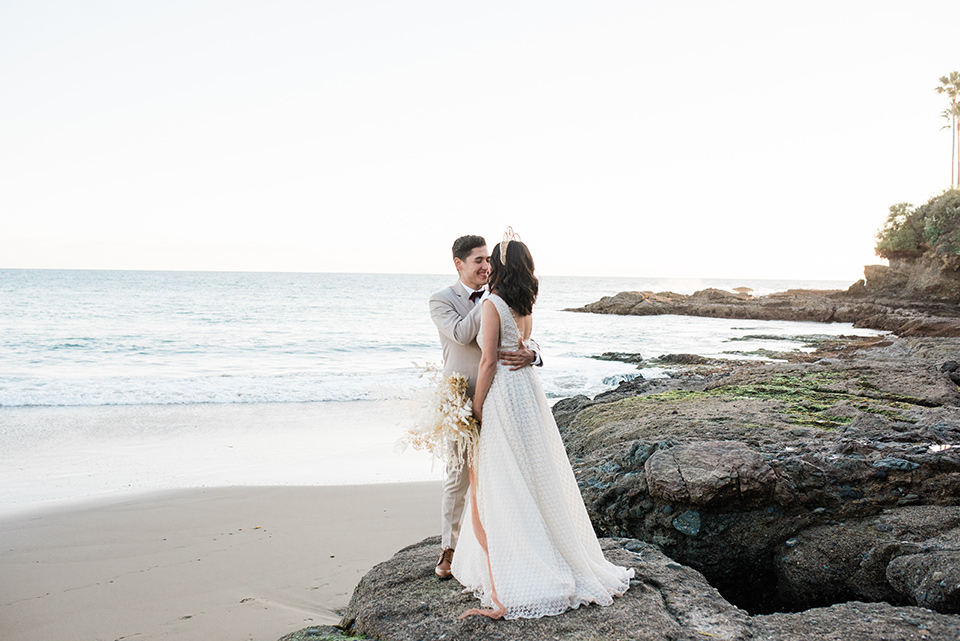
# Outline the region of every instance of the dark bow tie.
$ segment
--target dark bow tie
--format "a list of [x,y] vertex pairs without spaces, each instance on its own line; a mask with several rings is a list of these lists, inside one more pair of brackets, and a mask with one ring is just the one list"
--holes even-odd
[[475,302],[480,298],[481,298],[484,293],[481,289],[480,291],[476,291],[470,294],[469,298],[470,298],[471,302]]

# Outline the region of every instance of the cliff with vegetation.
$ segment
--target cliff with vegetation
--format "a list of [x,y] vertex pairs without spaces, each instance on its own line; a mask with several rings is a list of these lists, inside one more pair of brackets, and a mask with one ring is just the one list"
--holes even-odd
[[960,189],[951,189],[918,207],[903,203],[892,206],[885,224],[877,236],[876,252],[878,256],[888,259],[890,266],[873,265],[865,267],[865,280],[861,283],[864,293],[895,298],[932,301],[960,304]]

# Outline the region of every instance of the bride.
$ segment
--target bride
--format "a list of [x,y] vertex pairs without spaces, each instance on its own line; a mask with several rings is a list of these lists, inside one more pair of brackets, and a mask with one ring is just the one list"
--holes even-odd
[[466,590],[479,598],[484,609],[470,609],[461,616],[482,615],[497,619],[532,618],[558,614],[586,603],[608,605],[627,590],[634,570],[614,565],[604,558],[584,505],[555,422],[537,373],[530,367],[513,370],[497,362],[498,350],[515,350],[532,335],[532,308],[539,290],[530,250],[509,230],[492,252],[489,291],[482,300],[480,339],[482,354],[474,399],[474,415],[481,424],[478,451],[471,467],[469,507],[452,568],[453,574]]

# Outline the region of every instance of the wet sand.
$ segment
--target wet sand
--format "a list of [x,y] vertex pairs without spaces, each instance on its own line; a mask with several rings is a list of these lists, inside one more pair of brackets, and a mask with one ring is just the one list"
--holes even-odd
[[376,485],[301,487],[235,487],[171,490],[43,508],[0,517],[0,638],[26,641],[70,638],[113,641],[123,639],[243,639],[271,641],[303,627],[336,623],[357,582],[371,568],[403,547],[439,532],[440,483],[435,481]]

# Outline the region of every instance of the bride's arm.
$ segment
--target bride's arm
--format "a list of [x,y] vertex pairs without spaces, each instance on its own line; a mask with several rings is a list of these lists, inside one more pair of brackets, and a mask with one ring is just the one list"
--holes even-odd
[[481,344],[482,354],[479,366],[475,395],[473,401],[473,415],[478,421],[482,421],[482,411],[483,403],[492,383],[496,371],[500,333],[500,318],[496,307],[493,302],[485,299],[482,303],[482,329]]

